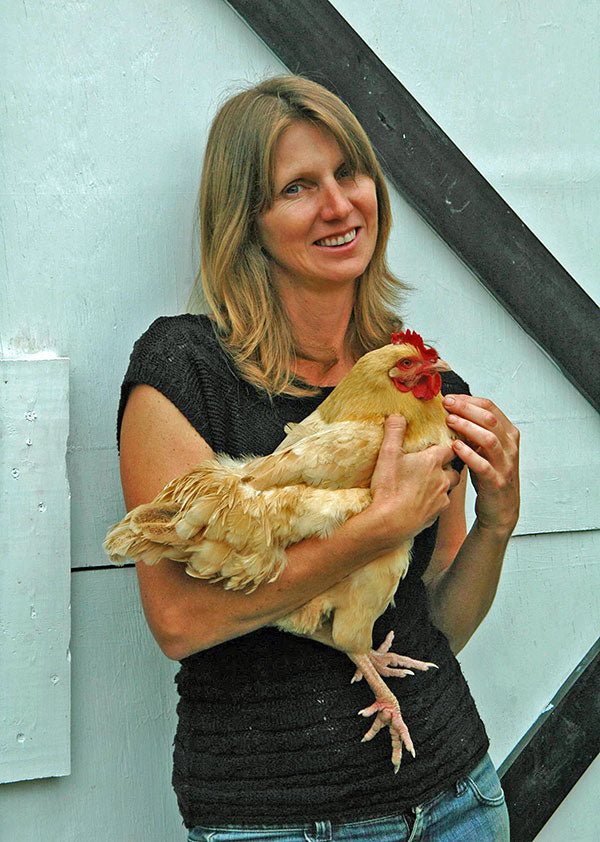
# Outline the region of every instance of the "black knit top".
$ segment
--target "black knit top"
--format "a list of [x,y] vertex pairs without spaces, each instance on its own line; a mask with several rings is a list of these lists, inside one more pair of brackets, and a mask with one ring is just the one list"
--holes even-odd
[[[173,782],[184,823],[188,828],[197,825],[291,825],[312,821],[350,822],[398,813],[433,797],[470,771],[486,753],[489,742],[466,682],[444,635],[431,623],[422,576],[430,558],[436,537],[436,524],[417,536],[409,572],[398,588],[395,603],[375,623],[373,639],[377,647],[391,628],[395,631],[394,651],[436,663],[440,668],[403,679],[385,679],[398,698],[416,749],[416,759],[405,752],[398,774],[394,775],[387,728],[368,744],[360,741],[370,723],[356,713],[374,700],[366,681],[350,684],[355,667],[342,653],[270,626],[183,659],[176,680],[180,696],[174,754]],[[172,401],[214,450],[235,456],[271,453],[284,437],[283,423],[303,420],[332,389],[324,388],[316,397],[267,397],[238,377],[214,335],[212,322],[205,316],[187,315],[158,318],[135,344],[123,385],[118,418],[118,431],[130,388],[137,382],[152,385]],[[468,386],[454,373],[443,374],[443,392],[468,392]]]

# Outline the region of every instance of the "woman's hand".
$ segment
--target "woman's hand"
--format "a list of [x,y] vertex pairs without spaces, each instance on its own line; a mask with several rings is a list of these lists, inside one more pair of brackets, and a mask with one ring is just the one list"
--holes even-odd
[[405,540],[413,537],[436,520],[440,513],[449,506],[448,491],[459,482],[459,474],[452,469],[450,464],[455,454],[450,446],[433,446],[416,453],[405,453],[402,448],[406,427],[406,420],[400,415],[390,415],[386,422],[384,437],[371,481],[372,503],[363,513],[369,522],[369,540],[380,541],[382,550],[393,549]]
[[444,398],[444,406],[450,414],[447,419],[448,427],[466,439],[466,443],[457,439],[452,447],[469,468],[472,481],[477,493],[475,512],[480,526],[496,532],[510,534],[517,523],[519,511],[519,431],[499,409],[490,400],[466,395],[449,395]]

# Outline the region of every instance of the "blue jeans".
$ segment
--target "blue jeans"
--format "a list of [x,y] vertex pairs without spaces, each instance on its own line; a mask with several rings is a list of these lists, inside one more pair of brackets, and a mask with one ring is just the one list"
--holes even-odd
[[303,826],[261,827],[242,827],[233,825],[221,828],[197,826],[189,832],[188,842],[509,842],[508,812],[498,776],[488,755],[468,774],[451,788],[404,814],[342,824],[337,824],[324,820],[311,822]]

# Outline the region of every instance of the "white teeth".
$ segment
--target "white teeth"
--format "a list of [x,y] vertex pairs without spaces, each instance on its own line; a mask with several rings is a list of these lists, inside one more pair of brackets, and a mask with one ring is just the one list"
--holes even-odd
[[351,242],[356,236],[356,229],[353,229],[344,236],[335,237],[331,238],[324,238],[317,241],[317,245],[334,246],[338,246],[347,243]]

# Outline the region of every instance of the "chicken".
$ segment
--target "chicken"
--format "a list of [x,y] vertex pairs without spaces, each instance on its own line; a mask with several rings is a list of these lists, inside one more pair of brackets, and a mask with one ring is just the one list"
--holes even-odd
[[[317,409],[302,422],[286,427],[287,436],[273,454],[259,458],[233,459],[222,455],[206,461],[169,483],[151,503],[139,506],[109,530],[104,546],[112,562],[121,565],[127,558],[153,565],[164,557],[185,563],[189,575],[223,583],[225,588],[253,590],[262,583],[274,582],[286,565],[285,547],[312,536],[326,537],[344,520],[364,510],[371,502],[370,482],[383,438],[384,419],[391,414],[402,414],[408,423],[402,449],[411,453],[435,444],[449,444],[455,436],[445,423],[447,413],[442,404],[440,372],[450,368],[414,331],[392,334],[392,343],[364,355]],[[353,682],[364,676],[376,696],[373,704],[359,713],[365,716],[377,715],[362,741],[369,740],[382,728],[388,726],[392,743],[392,762],[396,772],[400,764],[403,745],[415,756],[414,746],[400,712],[399,703],[381,676],[404,676],[436,666],[391,652],[392,631],[378,650],[372,650],[372,630],[376,619],[386,610],[408,568],[412,540],[408,540],[398,549],[371,562],[275,623],[281,629],[310,638],[345,652],[357,667]]]

